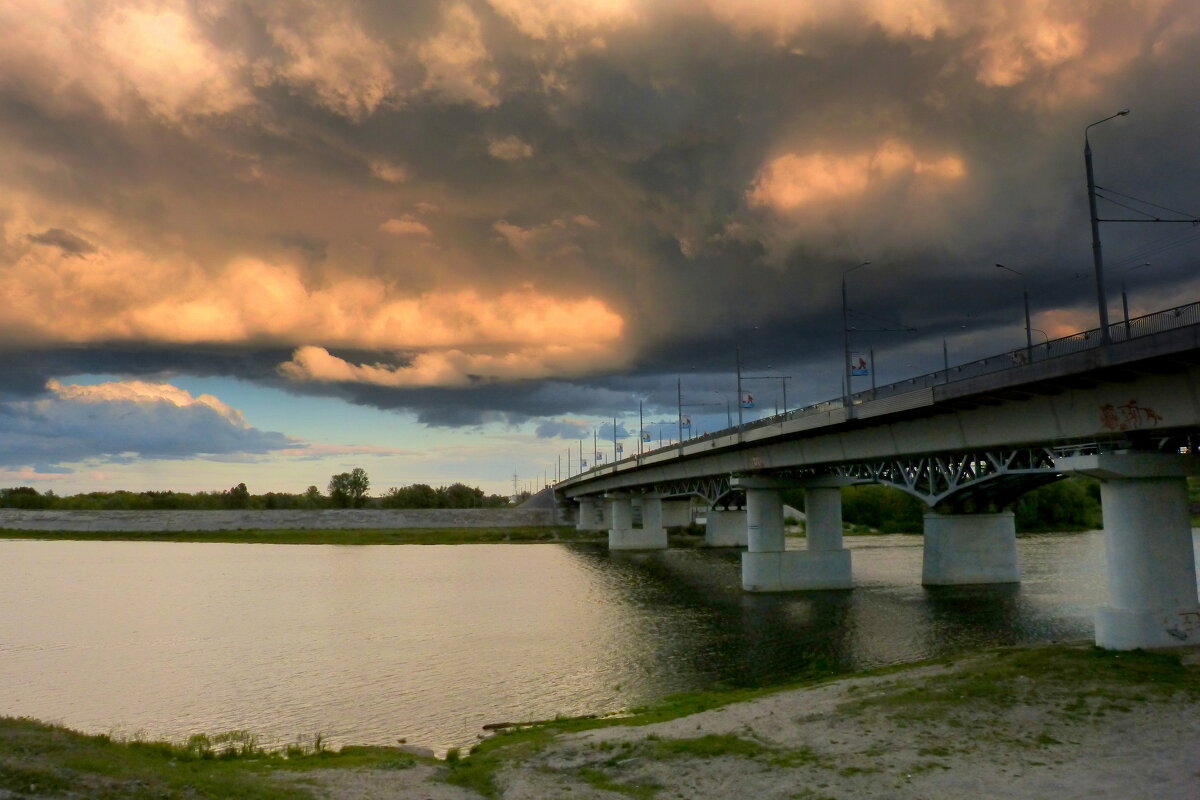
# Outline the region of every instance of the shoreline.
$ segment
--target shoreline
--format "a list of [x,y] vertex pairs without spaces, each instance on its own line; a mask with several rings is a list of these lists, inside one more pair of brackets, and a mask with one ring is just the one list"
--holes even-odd
[[[69,797],[76,789],[105,787],[109,797],[133,797],[182,777],[198,797],[312,797],[460,800],[527,800],[564,796],[594,800],[619,798],[736,797],[823,800],[878,796],[907,799],[989,797],[1124,798],[1153,795],[1166,800],[1200,795],[1200,647],[1167,652],[1105,651],[1083,644],[1055,644],[987,650],[776,687],[683,695],[617,717],[562,719],[512,728],[485,739],[468,756],[452,750],[442,762],[415,754],[413,747],[347,747],[334,754],[311,748],[281,756],[246,751],[223,755],[220,746],[203,756],[179,746],[144,743],[121,744],[32,721],[0,718],[0,787],[12,797]],[[29,791],[16,785],[27,780],[42,788]]]
[[606,532],[581,532],[566,526],[486,528],[326,529],[260,529],[169,531],[116,531],[0,529],[0,540],[181,542],[196,543],[303,544],[360,545],[396,545],[479,544],[512,543],[517,544],[591,542],[606,541]]

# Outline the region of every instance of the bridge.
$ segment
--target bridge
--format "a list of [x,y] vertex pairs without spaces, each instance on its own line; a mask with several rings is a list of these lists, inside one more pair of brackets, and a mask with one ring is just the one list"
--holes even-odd
[[[853,588],[851,556],[842,541],[841,487],[866,483],[886,484],[926,502],[922,583],[929,585],[1007,583],[1020,581],[1012,503],[1024,492],[1075,473],[1100,479],[1110,601],[1095,613],[1096,643],[1105,648],[1124,649],[1200,644],[1200,614],[1186,477],[1200,473],[1200,303],[1191,303],[1109,326],[1110,343],[1104,343],[1098,329],[1004,353],[826,402],[818,403],[597,466],[554,486],[561,503],[576,504],[579,529],[607,529],[610,549],[667,548],[666,527],[688,524],[693,497],[707,505],[706,542],[714,546],[745,545],[741,564],[742,588],[753,593]],[[786,548],[781,489],[804,490],[807,542],[803,551]],[[641,509],[640,526],[635,525],[635,505]]]

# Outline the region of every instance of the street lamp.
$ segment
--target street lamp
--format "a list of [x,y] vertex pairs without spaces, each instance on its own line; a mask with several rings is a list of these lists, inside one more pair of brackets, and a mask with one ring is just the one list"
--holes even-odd
[[1121,282],[1121,293],[1124,319],[1125,337],[1127,341],[1130,337],[1129,312],[1126,285],[1126,277],[1129,273],[1138,269],[1152,266],[1148,261],[1143,263],[1129,268],[1122,273]]
[[1029,298],[1026,279],[1025,275],[1021,272],[996,262],[996,267],[1017,275],[1022,279],[1025,319],[1025,325],[1027,337],[1027,352],[1031,361],[1032,353],[1032,346],[1031,325],[1029,305]]
[[1120,116],[1124,116],[1130,114],[1130,109],[1123,109],[1116,113],[1086,126],[1084,155],[1086,171],[1092,236],[1093,257],[1100,325],[1101,344],[1111,344],[1106,293],[1104,283],[1102,250],[1099,232],[1099,220],[1097,210],[1092,155],[1087,133],[1090,128]]
[[851,375],[848,314],[846,282],[846,277],[850,272],[872,264],[869,260],[843,270],[841,280],[841,290],[844,352],[843,357],[844,383],[843,404],[847,411],[847,419],[850,413]]

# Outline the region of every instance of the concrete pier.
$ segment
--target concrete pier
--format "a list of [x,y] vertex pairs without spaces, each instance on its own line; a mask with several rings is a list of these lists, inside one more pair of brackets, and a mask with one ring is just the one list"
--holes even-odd
[[[658,523],[657,529],[634,528],[632,498],[627,494],[611,494],[605,496],[609,504],[611,519],[609,530],[608,545],[610,550],[632,550],[663,549],[667,547],[666,533]],[[659,523],[661,523],[661,507],[659,498],[654,498],[653,506],[657,509]],[[646,518],[646,499],[643,497],[643,522]]]
[[746,490],[748,550],[742,557],[742,581],[744,590],[754,592],[771,592],[852,588],[850,553],[842,545],[840,490],[834,486],[818,485],[807,489],[806,502],[811,504],[806,513],[811,538],[807,550],[787,550],[782,511],[783,506],[778,487],[781,482],[769,479],[738,478],[735,483]]
[[1014,516],[1011,512],[951,515],[931,512],[924,516],[924,537],[922,581],[923,585],[958,585],[1020,582],[1020,573],[1017,557]]
[[662,524],[666,529],[675,527],[682,528],[691,524],[691,501],[689,497],[684,499],[662,499]]
[[712,507],[706,514],[705,536],[704,547],[735,547],[747,545],[747,515],[744,509],[727,507],[723,508]]
[[1179,646],[1200,643],[1200,602],[1196,586],[1196,566],[1192,541],[1186,475],[1197,473],[1198,459],[1194,456],[1137,452],[1080,456],[1059,460],[1058,467],[1100,478],[1110,603],[1097,609],[1095,616],[1095,638],[1097,646],[1118,650],[1139,648]]
[[581,497],[578,502],[578,514],[575,528],[580,531],[603,530],[607,529],[604,518],[602,502],[596,497]]

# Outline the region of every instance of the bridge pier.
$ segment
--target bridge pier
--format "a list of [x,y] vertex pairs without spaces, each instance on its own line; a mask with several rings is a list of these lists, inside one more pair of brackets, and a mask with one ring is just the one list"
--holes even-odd
[[704,547],[731,547],[744,546],[748,545],[747,532],[747,513],[745,509],[725,507],[720,510],[714,506],[706,512],[705,538]]
[[964,585],[1020,582],[1020,571],[1018,566],[1014,516],[1012,512],[960,514],[944,514],[929,512],[924,517],[924,532],[922,585]]
[[666,528],[677,527],[686,527],[691,524],[691,499],[662,499],[662,526]]
[[[611,521],[609,530],[608,545],[610,550],[631,550],[664,549],[668,546],[665,530],[661,527],[661,498],[643,498],[642,512],[643,528],[634,528],[632,499],[629,494],[606,494],[611,510]],[[648,517],[653,527],[647,527]]]
[[576,523],[576,529],[580,531],[607,530],[609,527],[605,504],[599,498],[588,496],[579,499],[578,517]]
[[1059,459],[1058,467],[1100,478],[1110,603],[1097,609],[1095,617],[1095,641],[1098,647],[1121,650],[1138,648],[1183,646],[1200,642],[1200,602],[1196,586],[1196,565],[1191,532],[1186,475],[1197,473],[1197,457],[1157,453],[1110,453]]
[[805,550],[787,550],[783,519],[783,505],[779,490],[783,482],[765,478],[736,478],[734,483],[745,489],[747,500],[747,527],[748,551],[742,554],[742,584],[747,592],[770,592],[853,588],[850,553],[842,545],[840,479],[819,479],[806,486],[807,545]]

